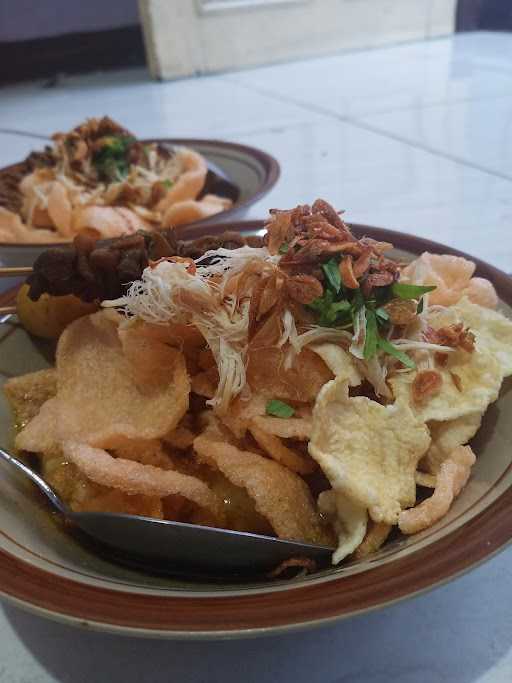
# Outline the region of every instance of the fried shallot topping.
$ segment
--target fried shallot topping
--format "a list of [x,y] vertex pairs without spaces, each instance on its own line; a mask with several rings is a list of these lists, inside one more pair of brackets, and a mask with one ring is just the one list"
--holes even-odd
[[442,382],[442,375],[436,370],[420,370],[417,374],[413,381],[411,389],[413,401],[417,403],[420,403],[440,393]]
[[394,299],[384,306],[384,309],[388,315],[390,322],[394,325],[405,326],[411,323],[417,317],[417,305],[414,300],[398,299]]
[[460,348],[470,353],[475,349],[475,336],[470,330],[464,327],[463,323],[459,323],[436,329],[429,327],[424,332],[425,341],[436,344],[453,348]]
[[290,297],[295,301],[302,304],[308,304],[312,302],[323,294],[323,288],[319,280],[311,275],[301,274],[287,277],[285,281],[286,285],[286,289]]
[[323,199],[317,199],[312,206],[301,205],[291,210],[283,211],[274,209],[270,211],[270,218],[266,225],[267,231],[267,245],[271,255],[282,254],[279,267],[292,275],[308,274],[317,277],[319,266],[334,257],[339,257],[339,268],[342,284],[349,289],[357,289],[364,286],[366,292],[370,292],[374,287],[383,287],[391,284],[399,278],[398,264],[383,256],[383,252],[387,251],[392,245],[367,238],[357,239],[335,209]]

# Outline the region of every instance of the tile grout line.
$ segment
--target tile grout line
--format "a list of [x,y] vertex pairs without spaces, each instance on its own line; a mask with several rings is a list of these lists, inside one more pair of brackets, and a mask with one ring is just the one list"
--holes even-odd
[[[234,84],[249,91],[268,97],[285,104],[291,104],[304,110],[324,116],[338,122],[344,123],[368,132],[393,140],[435,156],[501,179],[512,182],[512,176],[485,167],[457,156],[446,153],[395,134],[356,118],[339,114],[323,107],[311,104],[294,98],[279,94],[261,87],[247,84],[230,75],[217,75],[222,82]],[[28,131],[22,131],[18,129],[0,128],[0,134],[7,134],[44,140],[49,141],[52,137]],[[443,106],[443,103],[430,103],[432,104],[419,107],[406,107],[389,110],[383,113],[428,108],[438,106]],[[478,98],[478,102],[488,99],[498,99],[510,97],[509,95],[486,98]],[[473,101],[472,99],[457,100],[456,102]],[[268,130],[278,126],[277,122],[275,126],[269,126]]]
[[[419,105],[407,106],[407,105],[388,108],[371,113],[366,114],[363,116],[375,116],[386,115],[391,113],[402,112],[410,110],[430,109],[470,102],[485,102],[489,100],[495,100],[512,99],[512,92],[505,94],[497,94],[485,96],[473,97],[461,97],[448,101],[437,101]],[[238,79],[232,74],[224,75],[219,76],[225,81],[235,84],[263,95],[275,97],[281,101],[303,106],[307,107],[308,103],[290,98],[287,100],[286,96],[280,96],[276,93],[270,90],[256,86],[250,85]],[[357,121],[357,118],[347,117],[347,121]],[[325,113],[329,112],[326,108]]]
[[29,131],[24,132],[17,129],[0,128],[0,134],[4,134],[13,135],[21,137],[27,137],[45,140],[51,140],[50,136],[46,136],[41,134],[34,133]]
[[233,80],[229,77],[222,77],[227,82],[233,82],[249,90],[275,99],[275,100],[285,104],[292,104],[312,113],[319,114],[336,121],[348,124],[352,126],[393,140],[430,154],[439,158],[442,158],[481,172],[507,181],[512,182],[512,176],[500,172],[480,165],[457,156],[446,153],[403,137],[367,123],[359,119],[345,116],[319,106],[297,100],[293,98],[278,94],[260,87],[250,85]]

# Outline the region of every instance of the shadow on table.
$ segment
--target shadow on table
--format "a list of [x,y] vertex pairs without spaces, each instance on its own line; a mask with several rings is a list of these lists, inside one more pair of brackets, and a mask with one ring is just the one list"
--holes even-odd
[[139,639],[84,631],[36,617],[9,606],[4,608],[8,620],[25,646],[54,679],[63,683],[158,683],[171,681],[216,683],[277,681],[285,683],[338,683],[342,681],[373,683],[391,680],[395,683],[434,683],[445,680],[455,683],[471,683],[496,666],[512,646],[509,610],[512,603],[512,551],[509,550],[469,575],[431,593],[377,612],[352,619],[330,627],[288,635],[236,641],[190,642]]

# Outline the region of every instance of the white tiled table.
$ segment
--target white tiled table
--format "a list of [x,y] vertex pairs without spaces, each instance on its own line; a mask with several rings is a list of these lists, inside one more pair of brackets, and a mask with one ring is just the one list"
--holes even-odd
[[[263,217],[269,207],[285,208],[322,196],[347,211],[348,220],[405,230],[459,247],[508,271],[512,270],[512,58],[512,35],[469,34],[462,36],[164,84],[151,82],[143,71],[65,79],[54,88],[26,85],[0,90],[0,160],[3,164],[19,159],[42,142],[35,137],[70,128],[86,116],[109,114],[139,135],[218,137],[260,146],[274,154],[282,164],[282,177],[273,192],[250,210],[249,217]],[[350,681],[408,683],[512,681],[512,551],[507,551],[472,573],[426,596],[319,631],[250,641],[207,643],[175,643],[128,639],[83,632],[27,615],[10,606],[0,610],[0,683],[94,682],[155,683],[173,680],[214,683],[282,681],[286,683]]]

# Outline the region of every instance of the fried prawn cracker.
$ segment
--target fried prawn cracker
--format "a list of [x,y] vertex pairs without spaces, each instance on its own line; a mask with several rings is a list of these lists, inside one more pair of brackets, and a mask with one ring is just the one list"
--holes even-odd
[[211,377],[208,371],[203,371],[193,375],[191,382],[191,388],[194,393],[205,398],[211,399],[215,396],[216,390],[216,386]]
[[253,392],[264,396],[270,399],[279,399],[304,403],[309,403],[315,399],[322,386],[334,376],[319,355],[306,348],[294,357],[291,367],[287,367],[287,350],[275,346],[258,348],[250,346],[247,358],[247,381]]
[[340,378],[325,385],[318,397],[313,413],[313,428],[309,449],[310,453],[326,475],[335,491],[342,493],[354,503],[368,510],[371,518],[377,522],[396,523],[401,509],[414,504],[416,491],[415,476],[418,461],[428,448],[430,441],[429,432],[423,421],[417,418],[406,404],[401,402],[385,406],[364,397],[349,397],[347,381]]
[[267,416],[256,416],[253,420],[253,424],[258,428],[268,434],[283,438],[289,438],[301,440],[307,440],[310,438],[313,424],[311,418],[307,417],[280,418]]
[[14,412],[17,425],[23,427],[33,418],[37,415],[44,403],[55,395],[57,391],[57,375],[54,368],[51,368],[33,372],[9,379],[4,385],[3,389],[13,412]]
[[248,400],[239,396],[231,403],[229,411],[225,414],[218,417],[223,423],[239,439],[243,438],[253,418],[265,415],[267,400],[261,395],[252,393]]
[[406,534],[413,534],[430,527],[447,513],[455,499],[466,484],[471,473],[471,469],[476,460],[474,453],[469,446],[458,446],[441,465],[433,494],[417,506],[403,511],[399,514],[399,529]]
[[172,227],[187,224],[199,220],[203,220],[229,208],[232,206],[233,201],[212,195],[206,195],[200,200],[196,200],[190,199],[177,202],[167,209],[163,217],[162,224],[164,226]]
[[176,428],[164,436],[164,442],[174,448],[181,450],[185,450],[191,447],[195,438],[197,435],[188,427],[184,425],[178,425]]
[[38,412],[17,435],[15,439],[15,447],[18,449],[33,452],[46,454],[54,452],[59,447],[59,443],[57,433],[58,407],[57,399],[54,397],[46,401]]
[[155,210],[164,213],[173,205],[179,202],[191,199],[195,199],[203,187],[208,169],[206,161],[203,157],[192,149],[183,148],[179,148],[175,150],[176,159],[181,168],[181,173],[170,189],[166,193],[156,206]]
[[475,270],[475,263],[459,256],[433,254],[425,252],[402,270],[401,276],[404,281],[411,282],[416,285],[433,285],[437,288],[429,294],[429,304],[452,305],[459,301]]
[[305,457],[301,454],[285,445],[279,437],[267,433],[259,428],[252,423],[249,427],[250,431],[259,447],[273,459],[289,469],[301,475],[309,474],[315,470],[316,465],[312,459]]
[[78,498],[75,496],[72,502],[72,509],[76,512],[105,512],[126,514],[149,517],[159,519],[163,519],[163,511],[162,502],[160,498],[153,496],[147,496],[139,494],[129,494],[117,489],[111,489],[101,486],[99,491],[91,491],[88,495]]
[[393,527],[389,524],[371,522],[364,538],[360,545],[356,549],[354,555],[355,559],[363,559],[376,552],[386,541]]
[[222,472],[233,484],[245,488],[255,503],[256,510],[269,521],[279,538],[293,539],[311,543],[328,544],[332,539],[329,529],[323,525],[307,485],[299,476],[275,462],[257,454],[247,451],[243,451],[234,446],[221,441],[215,441],[210,433],[198,437],[194,442],[194,448],[198,456],[199,460]]
[[210,513],[215,523],[222,524],[224,520],[223,503],[203,481],[195,477],[172,470],[164,470],[160,468],[121,458],[115,458],[110,455],[105,450],[67,440],[63,445],[63,452],[70,462],[74,463],[82,473],[94,482],[132,494],[139,494],[161,498],[171,495],[180,495],[206,510]]
[[101,312],[77,320],[68,327],[60,338],[57,351],[58,391],[58,433],[60,439],[69,439],[100,446],[117,437],[151,439],[162,437],[175,427],[188,409],[190,385],[183,356],[179,351],[157,341],[145,339],[130,340],[128,357],[124,354],[116,323]]
[[116,457],[137,462],[146,465],[151,465],[163,469],[173,469],[173,463],[172,459],[164,450],[161,442],[157,439],[151,439],[147,440],[141,439],[136,439],[116,438],[109,443],[111,444],[105,444],[104,447],[114,451]]

